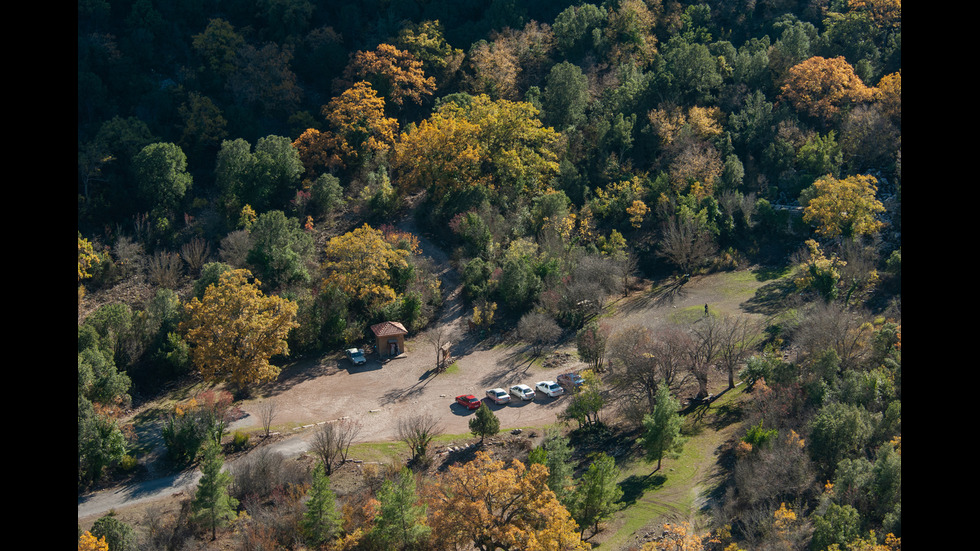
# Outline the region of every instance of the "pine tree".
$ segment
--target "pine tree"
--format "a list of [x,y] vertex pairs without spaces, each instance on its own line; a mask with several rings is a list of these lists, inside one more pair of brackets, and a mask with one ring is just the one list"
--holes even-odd
[[386,480],[378,493],[379,511],[370,537],[385,549],[407,549],[414,548],[428,537],[430,528],[424,524],[426,513],[426,505],[418,503],[414,476],[409,469],[403,468],[394,482]]
[[236,517],[237,500],[229,495],[228,488],[232,480],[231,474],[222,471],[223,461],[218,442],[209,438],[206,443],[203,452],[201,465],[202,477],[199,482],[197,491],[192,503],[192,517],[195,522],[211,529],[212,535],[212,541],[216,539],[216,529]]
[[546,452],[545,465],[548,469],[547,485],[555,494],[558,500],[564,505],[568,506],[571,496],[570,489],[573,469],[571,459],[573,450],[569,444],[568,437],[553,429],[547,436],[542,446]]
[[657,389],[656,402],[653,413],[644,416],[643,422],[645,430],[643,442],[648,458],[657,460],[657,470],[660,469],[663,456],[677,449],[681,443],[680,430],[682,419],[677,413],[680,404],[671,394],[667,384],[660,384]]
[[617,483],[619,473],[613,458],[601,452],[593,458],[593,461],[582,477],[574,492],[570,509],[573,518],[579,525],[582,530],[583,536],[586,528],[591,528],[593,535],[599,532],[599,524],[619,509],[623,491]]
[[340,525],[340,520],[336,506],[336,494],[331,490],[329,477],[322,462],[318,462],[312,473],[312,484],[308,494],[309,498],[307,502],[303,520],[303,527],[308,543],[312,546],[318,546],[330,540],[336,533]]
[[493,436],[499,432],[500,424],[499,420],[493,413],[484,402],[476,412],[475,417],[469,421],[469,427],[472,434],[481,437],[481,445],[483,444],[485,436]]

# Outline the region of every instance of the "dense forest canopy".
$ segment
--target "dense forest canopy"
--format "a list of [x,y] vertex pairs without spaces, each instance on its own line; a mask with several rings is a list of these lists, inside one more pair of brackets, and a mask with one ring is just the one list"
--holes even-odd
[[[125,459],[126,445],[111,406],[148,399],[164,384],[192,374],[213,379],[223,350],[236,350],[235,330],[204,331],[239,323],[229,311],[255,310],[247,330],[264,344],[230,374],[239,393],[277,373],[269,359],[287,354],[318,354],[365,341],[369,325],[396,318],[412,331],[427,327],[443,298],[434,268],[399,221],[416,212],[417,229],[451,252],[476,327],[508,326],[539,345],[554,338],[541,330],[588,331],[606,296],[628,293],[630,277],[657,279],[756,265],[793,271],[783,316],[745,365],[741,379],[762,389],[757,429],[745,437],[721,515],[741,542],[770,545],[776,538],[821,549],[900,531],[901,81],[901,0],[608,0],[600,2],[493,0],[365,0],[352,3],[299,0],[78,0],[79,488],[87,487]],[[807,516],[806,528],[772,534],[772,515],[785,502]],[[94,305],[83,300],[136,277],[150,291]],[[649,414],[660,386],[649,384]],[[781,464],[782,472],[763,472],[766,464]],[[486,460],[479,468],[504,470]]]

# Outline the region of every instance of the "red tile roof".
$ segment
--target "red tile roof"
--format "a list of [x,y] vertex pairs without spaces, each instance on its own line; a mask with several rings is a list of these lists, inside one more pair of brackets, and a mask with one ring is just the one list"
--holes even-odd
[[402,324],[398,322],[387,321],[371,326],[371,329],[377,337],[398,335],[399,334],[407,334],[407,331]]

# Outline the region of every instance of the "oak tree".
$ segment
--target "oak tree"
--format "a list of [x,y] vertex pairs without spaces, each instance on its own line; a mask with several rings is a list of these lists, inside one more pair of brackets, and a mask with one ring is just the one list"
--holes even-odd
[[874,90],[865,85],[855,73],[853,68],[843,57],[827,58],[814,56],[792,67],[788,71],[781,89],[781,95],[797,110],[821,121],[826,124],[837,120],[841,112],[857,104],[869,101],[874,97]]
[[482,551],[490,551],[501,548],[573,550],[590,548],[580,538],[577,525],[552,491],[544,488],[549,471],[543,465],[533,464],[528,467],[518,461],[513,461],[509,467],[484,452],[478,452],[474,460],[464,464],[450,466],[447,472],[439,477],[435,491],[435,498],[430,506],[429,524],[438,538],[431,544],[441,549],[451,549],[470,545]]
[[837,179],[831,176],[822,177],[801,194],[800,202],[804,207],[803,218],[805,222],[815,224],[817,234],[829,238],[843,237],[847,238],[875,234],[885,225],[876,217],[886,209],[876,197],[877,189],[877,179],[869,175],[854,175],[841,179]]
[[376,310],[395,301],[397,297],[393,279],[393,271],[407,267],[410,251],[396,246],[386,240],[383,232],[366,225],[340,236],[332,238],[325,247],[326,259],[323,266],[326,273],[325,284],[335,285],[351,297],[362,302],[369,310]]
[[265,296],[259,288],[260,281],[249,281],[252,275],[247,270],[239,269],[223,273],[218,284],[209,286],[200,300],[194,297],[185,307],[187,317],[180,327],[191,347],[191,357],[202,376],[209,381],[227,380],[239,391],[245,391],[250,384],[275,378],[280,369],[269,362],[271,357],[289,352],[286,338],[290,330],[297,326],[295,320],[297,309],[296,303],[277,296]]

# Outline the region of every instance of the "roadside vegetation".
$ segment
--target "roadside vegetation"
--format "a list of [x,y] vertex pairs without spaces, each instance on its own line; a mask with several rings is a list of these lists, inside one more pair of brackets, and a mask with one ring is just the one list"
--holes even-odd
[[[719,0],[694,1],[329,3],[255,0],[180,8],[149,0],[110,3],[93,0],[78,4],[78,495],[164,472],[200,468],[201,484],[174,509],[124,521],[110,513],[79,533],[79,550],[218,548],[351,549],[800,549],[836,551],[901,548],[901,2],[890,0],[839,0],[746,6]],[[317,358],[372,344],[371,325],[395,319],[411,332],[428,335],[440,377],[459,368],[441,364],[439,316],[450,293],[457,282],[467,335],[490,346],[518,346],[528,362],[546,363],[551,352],[572,353],[589,367],[553,427],[503,427],[486,405],[465,435],[446,435],[426,416],[402,420],[398,442],[355,444],[356,420],[318,429],[316,451],[289,462],[257,445],[277,430],[271,401],[259,432],[230,432],[242,404],[297,358]],[[707,276],[717,276],[711,302],[675,309],[655,322],[637,314],[683,297]],[[445,263],[422,254],[422,237],[445,253]],[[149,455],[166,458],[148,473]]]

